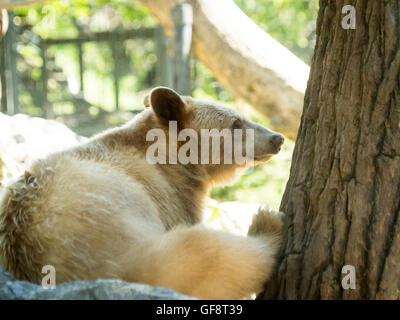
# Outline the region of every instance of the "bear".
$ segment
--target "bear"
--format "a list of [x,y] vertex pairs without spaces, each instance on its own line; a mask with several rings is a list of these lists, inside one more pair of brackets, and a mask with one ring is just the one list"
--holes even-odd
[[[180,95],[167,87],[156,87],[145,97],[145,109],[123,126],[107,130],[76,146],[34,161],[22,175],[4,187],[0,195],[0,265],[19,279],[41,284],[43,266],[50,265],[55,267],[57,283],[79,280],[116,279],[170,288],[184,294],[202,299],[243,299],[261,291],[273,268],[276,254],[280,247],[282,230],[282,214],[263,208],[255,215],[246,237],[206,228],[202,223],[204,204],[211,187],[230,182],[235,175],[258,163],[264,162],[280,151],[284,137],[246,118],[234,109]],[[175,123],[178,131],[189,129],[195,132],[215,128],[222,130],[246,129],[253,132],[254,153],[252,161],[241,163],[174,163],[150,163],[146,152],[154,142],[146,138],[150,130],[156,129],[168,136],[170,123]],[[157,152],[175,153],[174,149],[167,146],[166,150]],[[219,151],[224,156],[222,143]],[[177,141],[182,147],[183,141]]]

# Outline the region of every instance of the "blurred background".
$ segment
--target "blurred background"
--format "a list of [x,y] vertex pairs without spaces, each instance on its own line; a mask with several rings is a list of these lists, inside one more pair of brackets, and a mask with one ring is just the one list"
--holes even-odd
[[[143,109],[143,98],[150,88],[159,85],[176,87],[176,77],[171,70],[171,57],[174,53],[173,39],[166,36],[162,27],[146,8],[141,6],[133,0],[61,0],[14,8],[8,11],[8,31],[0,41],[1,112],[10,115],[21,113],[54,120],[64,124],[79,135],[88,137],[104,129],[124,123]],[[253,170],[239,178],[233,185],[212,190],[207,219],[212,224],[217,223],[227,228],[240,230],[249,220],[249,216],[244,217],[245,221],[240,221],[240,211],[244,210],[236,202],[247,203],[254,209],[260,204],[267,204],[274,209],[278,209],[288,176],[294,143],[287,140],[280,154],[266,164],[258,166]],[[315,40],[315,24],[318,8],[318,0],[235,0],[236,4],[261,28],[272,36],[309,65],[311,61]],[[187,93],[197,98],[214,101],[239,110],[247,116],[268,127],[269,120],[249,107],[235,100],[233,96],[193,54],[186,65],[188,76]],[[229,219],[223,220],[227,213],[232,215]]]

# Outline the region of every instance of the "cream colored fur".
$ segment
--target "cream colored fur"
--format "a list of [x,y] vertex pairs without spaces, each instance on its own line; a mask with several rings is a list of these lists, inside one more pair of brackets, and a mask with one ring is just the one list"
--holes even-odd
[[[123,127],[110,130],[75,148],[54,154],[33,164],[23,177],[5,187],[0,196],[0,263],[17,278],[40,283],[42,265],[53,265],[56,269],[57,283],[75,280],[91,280],[101,278],[114,278],[172,288],[182,293],[206,299],[240,299],[261,291],[274,263],[274,256],[280,245],[281,221],[280,215],[261,209],[250,228],[248,238],[219,231],[209,230],[201,224],[204,201],[212,184],[225,182],[231,178],[239,168],[233,165],[150,165],[145,158],[146,149],[150,143],[145,141],[146,132],[152,128],[165,128],[163,122],[175,117],[183,127],[199,129],[210,127],[220,129],[229,127],[234,119],[240,118],[246,126],[257,126],[235,111],[212,104],[201,102],[188,97],[180,97],[170,89],[156,87],[147,99],[148,108]],[[264,161],[277,152],[268,142],[273,132],[257,129],[261,132],[256,138],[256,156]],[[161,111],[166,108],[173,108],[167,116]]]

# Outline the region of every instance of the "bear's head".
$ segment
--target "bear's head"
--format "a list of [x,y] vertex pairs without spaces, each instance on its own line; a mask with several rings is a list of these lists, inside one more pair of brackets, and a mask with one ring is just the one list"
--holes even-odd
[[[255,164],[261,163],[266,161],[279,152],[284,141],[284,137],[248,119],[235,110],[212,103],[200,101],[188,96],[181,96],[173,90],[165,87],[157,87],[151,91],[145,99],[144,104],[155,120],[154,129],[159,131],[154,131],[146,137],[155,142],[154,136],[159,136],[156,132],[165,134],[165,139],[157,137],[157,152],[158,162],[167,164],[200,165],[206,169],[214,183],[225,182],[231,178],[238,169],[245,169]],[[148,155],[154,154],[155,148],[149,149]],[[164,155],[164,162],[160,160]],[[166,148],[161,148],[164,143]]]

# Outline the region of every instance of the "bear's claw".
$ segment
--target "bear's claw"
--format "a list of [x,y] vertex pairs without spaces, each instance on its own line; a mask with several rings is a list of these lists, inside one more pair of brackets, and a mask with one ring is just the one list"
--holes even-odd
[[256,215],[254,215],[253,219],[248,231],[248,236],[262,237],[266,237],[276,249],[280,246],[282,237],[282,226],[283,224],[282,219],[283,213],[275,211],[267,207],[260,207]]

